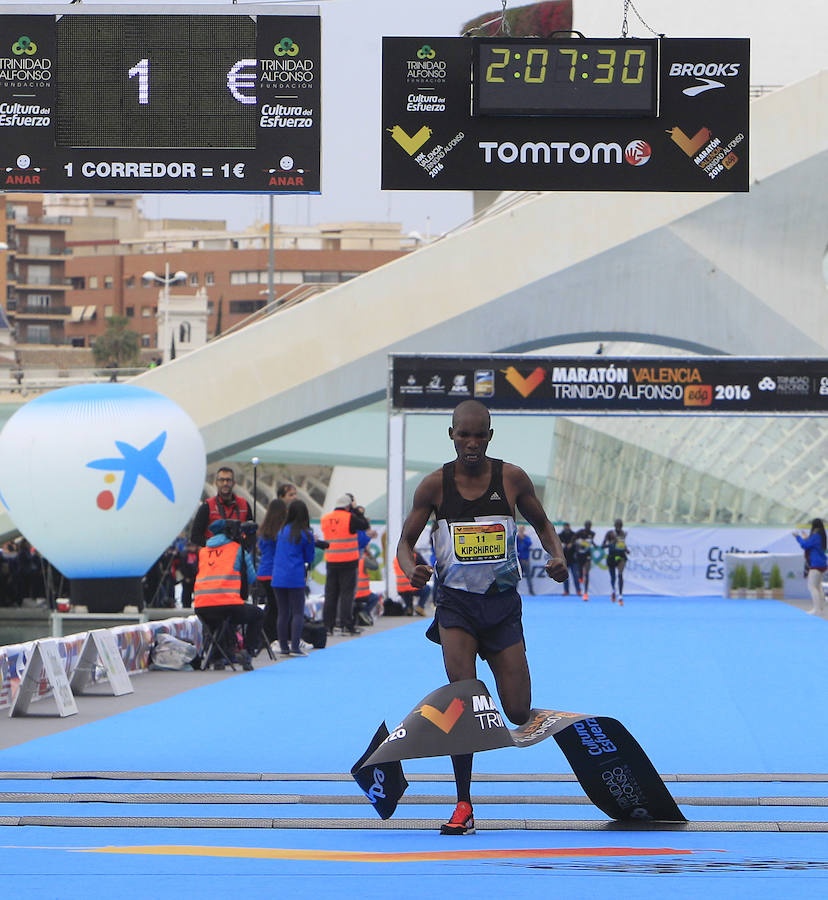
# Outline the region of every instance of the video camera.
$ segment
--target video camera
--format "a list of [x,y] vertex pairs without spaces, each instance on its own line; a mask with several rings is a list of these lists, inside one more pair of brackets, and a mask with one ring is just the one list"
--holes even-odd
[[225,533],[231,540],[240,544],[244,549],[248,551],[252,550],[255,545],[258,527],[256,523],[251,521],[246,521],[242,522],[234,519],[225,520]]

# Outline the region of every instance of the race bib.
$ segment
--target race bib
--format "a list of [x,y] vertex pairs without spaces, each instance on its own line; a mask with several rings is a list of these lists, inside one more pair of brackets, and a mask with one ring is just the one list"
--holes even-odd
[[617,539],[615,546],[616,550],[620,551],[624,551],[626,548],[625,540],[621,539]]
[[463,563],[492,563],[506,560],[507,554],[506,527],[501,523],[450,523],[452,546],[456,560]]

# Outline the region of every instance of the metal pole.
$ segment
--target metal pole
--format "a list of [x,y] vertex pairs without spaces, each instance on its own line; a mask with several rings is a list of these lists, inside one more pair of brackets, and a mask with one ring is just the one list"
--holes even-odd
[[272,307],[275,300],[275,280],[274,257],[274,194],[269,194],[269,222],[268,245],[269,258],[268,265],[268,304]]
[[405,413],[389,413],[388,425],[387,512],[385,573],[386,577],[386,597],[390,599],[396,596],[396,583],[393,567],[393,563],[405,516],[404,502],[405,484]]

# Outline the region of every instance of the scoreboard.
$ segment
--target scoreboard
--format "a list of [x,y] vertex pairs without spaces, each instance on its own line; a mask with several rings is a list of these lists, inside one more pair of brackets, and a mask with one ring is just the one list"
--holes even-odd
[[317,7],[280,7],[276,15],[272,5],[185,6],[75,5],[58,7],[4,6],[0,12],[0,173],[5,191],[230,192],[318,193],[320,189],[320,21]]
[[426,36],[383,39],[382,188],[392,190],[643,191],[731,192],[749,190],[749,136],[750,40],[743,38],[596,39],[573,36],[548,39],[503,36],[492,38]]

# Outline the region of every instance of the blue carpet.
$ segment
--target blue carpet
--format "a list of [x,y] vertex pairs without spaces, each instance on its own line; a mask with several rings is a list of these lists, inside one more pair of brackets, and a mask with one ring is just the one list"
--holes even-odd
[[[825,896],[828,891],[828,855],[823,834],[590,832],[483,831],[459,842],[421,831],[120,828],[43,828],[0,828],[0,869],[8,894],[28,898],[176,898],[185,893],[210,898],[240,893],[246,896],[404,898],[440,891],[460,900],[493,892],[508,896],[550,893],[565,900],[609,892],[619,898],[717,897],[761,899]],[[536,597],[525,601],[525,625],[535,705],[612,716],[628,726],[660,771],[668,773],[823,772],[828,723],[821,713],[828,665],[825,623],[782,603],[748,600],[627,598],[623,609],[602,598]],[[99,770],[120,771],[347,772],[383,718],[392,727],[444,679],[439,648],[424,640],[425,621],[414,620],[398,628],[314,652],[306,659],[247,673],[99,721],[0,751],[0,769],[10,771]],[[266,804],[197,804],[2,803],[0,815],[109,815],[281,817],[373,817],[373,813],[349,782],[242,782],[30,781],[10,778],[0,784],[5,792],[188,792],[320,794],[354,797],[354,805]],[[477,772],[568,772],[568,765],[553,740],[533,748],[483,752],[474,758]],[[669,783],[675,796],[825,796],[826,783]],[[691,820],[826,821],[828,807],[692,807],[684,807]],[[477,818],[567,818],[604,821],[592,807],[480,804]],[[576,783],[476,784],[477,795],[581,794]],[[446,806],[402,805],[396,817],[435,818],[445,815]],[[406,772],[449,772],[447,759],[406,761]],[[451,794],[450,783],[414,783],[409,794]],[[381,854],[382,862],[351,861],[342,855],[368,851]],[[433,856],[447,850],[463,851],[456,860]],[[273,858],[244,858],[247,847]],[[401,853],[426,853],[425,860],[402,857]],[[479,675],[494,689],[487,667]],[[305,858],[288,858],[293,851],[306,851]],[[478,860],[465,851],[489,853]]]

